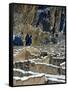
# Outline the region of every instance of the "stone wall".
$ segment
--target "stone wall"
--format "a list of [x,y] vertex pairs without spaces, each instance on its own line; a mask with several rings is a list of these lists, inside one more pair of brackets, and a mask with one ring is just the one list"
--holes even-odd
[[13,84],[14,86],[19,85],[33,85],[42,84],[46,84],[47,82],[47,78],[45,78],[45,75],[40,76],[34,75],[36,76],[31,76],[27,78],[27,76],[24,81],[24,76],[22,80],[22,78],[16,80],[14,77],[13,81]]
[[37,63],[33,63],[29,61],[30,62],[26,61],[28,62],[21,62],[15,63],[14,67],[17,68],[22,69],[28,71],[29,70],[30,71],[43,73],[54,74],[54,75],[59,74],[60,70],[61,69],[57,66],[56,66],[49,64]]

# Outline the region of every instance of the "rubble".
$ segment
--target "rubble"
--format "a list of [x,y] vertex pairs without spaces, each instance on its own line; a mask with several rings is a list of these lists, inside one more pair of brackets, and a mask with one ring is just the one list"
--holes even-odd
[[54,45],[52,45],[50,46],[51,50],[49,50],[47,46],[45,47],[39,47],[41,46],[37,47],[33,47],[31,46],[23,47],[22,49],[22,47],[18,50],[14,52],[16,52],[14,58],[14,62],[13,64],[15,69],[14,72],[14,77],[15,77],[19,76],[20,78],[29,77],[31,78],[26,80],[23,79],[23,82],[21,79],[19,80],[14,79],[14,83],[17,85],[31,85],[31,83],[28,84],[28,82],[32,82],[32,84],[38,84],[40,83],[35,80],[34,83],[32,80],[34,79],[30,77],[33,76],[34,76],[34,78],[38,79],[38,81],[39,79],[41,84],[43,80],[41,82],[40,78],[36,77],[35,76],[35,75],[39,75],[43,73],[48,80],[47,83],[65,83],[65,78],[64,78],[61,76],[66,74],[65,69],[66,71],[65,67],[65,63],[64,60],[65,62],[65,57],[64,53],[65,53],[63,45],[57,46],[60,44],[56,45],[52,46]]

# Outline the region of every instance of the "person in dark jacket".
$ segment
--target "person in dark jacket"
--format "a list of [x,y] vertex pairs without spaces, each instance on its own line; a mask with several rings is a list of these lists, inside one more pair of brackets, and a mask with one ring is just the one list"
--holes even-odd
[[32,42],[32,35],[29,35],[28,32],[25,38],[26,44],[26,46],[30,46]]
[[19,46],[23,45],[22,38],[18,36],[15,36],[14,40],[13,41],[14,45]]

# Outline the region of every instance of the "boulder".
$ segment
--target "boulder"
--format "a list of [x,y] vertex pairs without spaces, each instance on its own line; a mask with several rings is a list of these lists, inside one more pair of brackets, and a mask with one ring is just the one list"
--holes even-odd
[[24,60],[22,61],[27,60],[29,59],[31,55],[29,51],[28,52],[25,48],[23,49],[17,53],[14,57],[14,58],[15,61]]
[[14,60],[16,61],[21,60],[25,61],[23,60],[29,60],[27,59],[34,58],[40,56],[40,51],[36,48],[28,46],[26,47],[25,47],[16,54],[14,56]]
[[40,54],[40,50],[34,47],[27,47],[27,52],[28,50],[31,54],[32,55],[39,56]]

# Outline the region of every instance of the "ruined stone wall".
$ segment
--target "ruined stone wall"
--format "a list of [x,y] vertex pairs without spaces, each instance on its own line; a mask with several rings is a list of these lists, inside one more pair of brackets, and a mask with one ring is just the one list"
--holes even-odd
[[31,77],[25,80],[20,80],[22,79],[16,80],[14,79],[13,81],[14,85],[13,83],[14,86],[19,85],[33,85],[42,84],[46,84],[47,83],[47,79],[45,79],[45,76],[40,76],[42,77],[37,76],[39,77]]
[[20,62],[16,63],[15,62],[14,67],[17,68],[22,69],[28,71],[29,70],[30,71],[42,73],[52,74],[57,75],[55,74],[59,74],[60,70],[60,67],[55,66],[57,67],[50,65],[45,64],[37,63],[39,64],[32,63],[28,62],[30,63],[26,62],[21,62],[19,63]]

